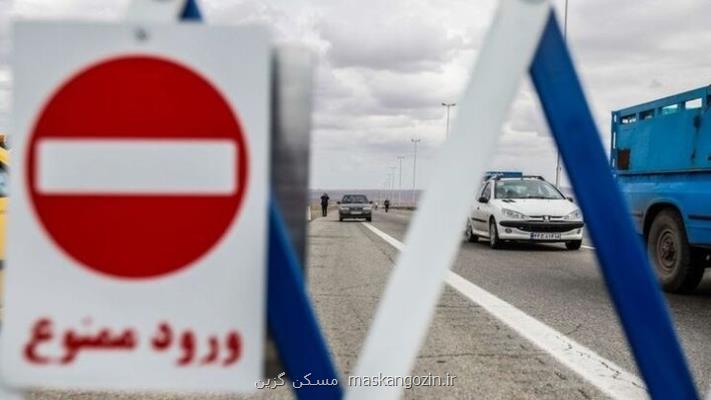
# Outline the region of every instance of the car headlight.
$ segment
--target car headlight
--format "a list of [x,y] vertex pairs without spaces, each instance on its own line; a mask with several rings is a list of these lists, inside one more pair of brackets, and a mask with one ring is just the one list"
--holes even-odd
[[581,220],[582,218],[582,214],[580,210],[578,209],[576,209],[576,210],[563,217],[564,220]]
[[502,215],[509,218],[514,219],[527,219],[527,216],[519,212],[504,208],[503,210],[502,208]]
[[342,206],[341,205],[340,210],[344,211],[348,211],[349,209],[348,207]]
[[367,206],[363,207],[363,210],[366,211],[371,211],[372,206],[371,208],[371,206]]

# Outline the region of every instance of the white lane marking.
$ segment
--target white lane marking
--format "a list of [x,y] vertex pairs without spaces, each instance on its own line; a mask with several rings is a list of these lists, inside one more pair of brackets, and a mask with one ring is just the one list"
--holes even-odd
[[[540,321],[534,318],[498,297],[453,272],[449,271],[445,281],[449,285],[471,301],[479,305],[496,318],[508,326],[530,342],[550,355],[607,395],[617,399],[631,400],[638,399],[647,399],[648,395],[642,380],[611,361],[602,357],[594,351],[570,338]],[[398,250],[403,250],[405,246],[396,239],[369,223],[362,222],[366,227],[386,242]]]
[[38,142],[36,177],[39,192],[49,194],[132,193],[141,194],[232,194],[236,189],[236,145],[233,141],[220,139],[208,140],[108,139],[45,139]]
[[362,224],[386,242],[399,251],[402,251],[405,247],[403,243],[382,231],[370,223],[366,222],[361,222]]
[[[476,188],[471,184],[480,179],[494,153],[502,126],[523,77],[528,69],[551,11],[550,2],[542,0],[501,0],[479,54],[469,82],[458,102],[458,110],[452,132],[437,156],[430,182],[408,232],[407,245],[394,268],[366,339],[354,372],[358,376],[406,376],[411,371],[427,330],[442,289],[442,283],[458,250],[462,227]],[[349,388],[345,398],[349,400],[396,399],[402,392],[402,387],[376,387],[359,386]]]

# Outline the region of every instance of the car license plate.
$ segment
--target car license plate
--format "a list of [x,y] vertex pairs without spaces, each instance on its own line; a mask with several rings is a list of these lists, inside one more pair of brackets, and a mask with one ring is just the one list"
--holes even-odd
[[557,240],[561,239],[561,233],[548,233],[535,232],[531,233],[531,239],[534,240]]
[[361,211],[351,211],[350,214],[357,215],[357,214],[361,214]]

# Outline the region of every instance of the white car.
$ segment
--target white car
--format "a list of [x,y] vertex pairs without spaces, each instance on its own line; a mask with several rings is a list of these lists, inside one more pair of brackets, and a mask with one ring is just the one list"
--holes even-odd
[[489,239],[490,248],[500,248],[503,241],[542,242],[563,242],[570,251],[579,249],[582,243],[584,223],[580,209],[554,186],[540,177],[524,176],[515,178],[495,177],[484,182],[481,189],[477,193],[477,199],[467,220],[465,236],[469,242],[476,242],[480,237]]

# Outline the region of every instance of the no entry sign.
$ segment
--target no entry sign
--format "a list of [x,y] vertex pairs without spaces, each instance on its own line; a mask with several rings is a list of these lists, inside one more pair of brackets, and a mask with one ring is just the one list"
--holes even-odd
[[185,267],[207,253],[225,233],[239,210],[248,182],[247,145],[238,117],[216,87],[194,71],[171,60],[145,56],[125,56],[100,62],[75,75],[54,94],[41,112],[30,137],[26,165],[26,178],[33,206],[43,226],[57,245],[80,264],[96,271],[120,277],[143,278],[162,275]]
[[269,128],[269,44],[266,32],[258,28],[220,28],[186,25],[136,26],[26,22],[15,25],[12,215],[9,230],[6,293],[1,355],[3,379],[20,388],[28,386],[233,392],[253,389],[261,371],[264,325]]

